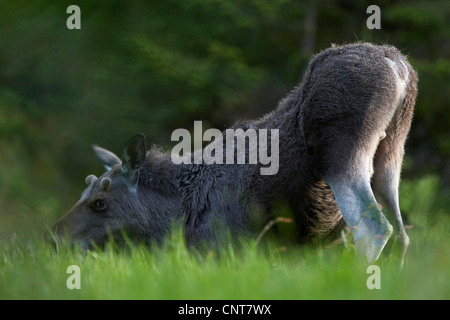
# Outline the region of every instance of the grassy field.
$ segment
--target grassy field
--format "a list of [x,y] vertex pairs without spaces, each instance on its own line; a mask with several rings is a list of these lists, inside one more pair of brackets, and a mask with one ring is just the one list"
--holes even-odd
[[[340,244],[330,247],[302,247],[288,243],[267,241],[258,245],[253,241],[238,250],[231,249],[219,258],[212,252],[201,254],[189,252],[185,247],[180,237],[174,237],[163,247],[149,251],[144,247],[131,246],[128,250],[117,252],[112,246],[101,252],[81,252],[77,250],[60,250],[56,253],[40,239],[24,239],[14,238],[10,242],[1,244],[3,249],[0,253],[0,299],[450,299],[450,251],[449,240],[450,220],[448,194],[441,193],[437,178],[429,177],[413,182],[404,182],[401,189],[402,209],[407,213],[412,227],[408,231],[411,241],[404,268],[400,271],[399,263],[395,250],[387,250],[376,264],[380,267],[381,288],[370,290],[365,283],[369,276],[364,265],[357,259],[353,247]],[[71,274],[66,271],[70,265],[79,265],[81,289],[69,290],[66,284]]]

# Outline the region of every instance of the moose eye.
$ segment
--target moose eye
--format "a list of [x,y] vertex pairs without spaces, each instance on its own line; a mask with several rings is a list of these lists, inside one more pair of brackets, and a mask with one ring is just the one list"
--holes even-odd
[[105,209],[106,207],[106,200],[99,198],[101,199],[96,199],[93,203],[93,207],[95,211],[101,211]]

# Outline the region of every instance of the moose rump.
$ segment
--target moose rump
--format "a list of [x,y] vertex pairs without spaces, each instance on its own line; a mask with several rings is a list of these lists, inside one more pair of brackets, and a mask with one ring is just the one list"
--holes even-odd
[[356,44],[339,47],[334,47],[317,55],[310,65],[303,84],[304,99],[301,108],[301,121],[310,161],[310,168],[330,186],[346,224],[351,228],[357,248],[369,263],[376,260],[394,230],[382,212],[378,202],[382,204],[385,212],[395,223],[404,256],[409,241],[404,228],[399,207],[398,190],[405,143],[412,119],[414,105],[417,92],[417,75],[404,56],[392,46],[376,46],[365,44]]

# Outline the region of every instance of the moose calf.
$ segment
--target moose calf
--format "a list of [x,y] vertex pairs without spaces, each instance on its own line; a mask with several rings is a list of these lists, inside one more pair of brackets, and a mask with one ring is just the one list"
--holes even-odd
[[67,235],[73,242],[89,249],[93,244],[102,245],[111,235],[118,241],[124,233],[131,239],[141,242],[160,241],[174,226],[182,225],[187,245],[197,247],[205,243],[210,246],[220,246],[230,238],[256,235],[271,216],[273,208],[279,202],[285,202],[293,212],[299,237],[302,241],[316,241],[337,233],[345,224],[351,230],[357,251],[366,262],[371,263],[377,259],[394,230],[388,219],[393,223],[402,247],[402,262],[409,242],[400,213],[398,191],[405,142],[411,123],[417,90],[417,75],[405,57],[396,48],[386,45],[378,46],[367,43],[358,43],[340,46],[333,46],[315,56],[309,64],[302,82],[287,95],[273,112],[257,120],[237,123],[233,129],[279,130],[279,151],[279,168],[277,174],[261,175],[261,164],[209,164],[204,163],[174,164],[169,155],[154,149],[147,151],[145,137],[141,134],[133,136],[126,142],[121,159],[108,150],[94,145],[95,154],[107,170],[101,177],[88,176],[86,180],[88,186],[72,209],[53,225],[52,229],[57,238]]

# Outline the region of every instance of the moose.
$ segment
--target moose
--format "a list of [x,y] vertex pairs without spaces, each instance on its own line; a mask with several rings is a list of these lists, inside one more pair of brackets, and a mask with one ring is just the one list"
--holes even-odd
[[261,164],[211,164],[201,163],[175,164],[168,153],[156,148],[147,149],[145,136],[141,134],[134,135],[125,143],[121,158],[98,145],[93,146],[95,155],[107,171],[100,178],[90,174],[86,179],[87,187],[74,207],[51,227],[56,239],[68,238],[72,244],[76,243],[85,248],[103,244],[112,236],[117,242],[125,236],[134,241],[149,243],[160,242],[176,226],[181,226],[188,247],[221,247],[232,239],[255,236],[272,219],[277,203],[284,202],[292,211],[299,242],[314,242],[336,236],[346,225],[352,234],[357,254],[368,264],[378,259],[394,229],[401,247],[401,262],[404,257],[409,243],[400,212],[398,191],[405,144],[411,124],[417,91],[418,76],[403,54],[393,46],[364,43],[354,43],[343,45],[334,45],[316,55],[310,62],[300,83],[280,101],[275,110],[257,120],[236,122],[233,129],[279,129],[279,171],[272,175],[260,175]]

